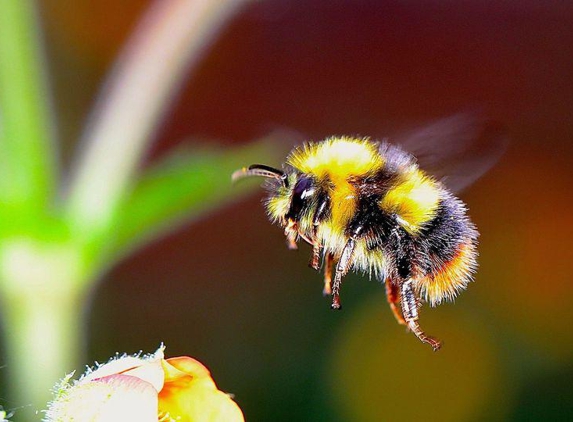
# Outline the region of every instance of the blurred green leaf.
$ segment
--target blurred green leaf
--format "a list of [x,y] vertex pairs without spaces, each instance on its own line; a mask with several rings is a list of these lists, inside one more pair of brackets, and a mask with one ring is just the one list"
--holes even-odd
[[267,138],[247,145],[227,149],[208,147],[192,150],[180,150],[172,152],[158,164],[146,171],[134,188],[130,195],[120,207],[111,229],[114,244],[107,251],[114,259],[118,259],[134,249],[175,228],[192,218],[197,217],[214,208],[237,198],[256,187],[257,184],[247,183],[231,184],[231,172],[255,162],[268,163],[278,163],[284,158],[282,152],[275,139]]
[[56,147],[53,137],[53,124],[47,92],[47,85],[36,17],[35,3],[29,0],[0,2],[0,178],[0,190],[1,212],[7,212],[16,209],[21,213],[34,214],[44,212],[54,190],[56,181]]

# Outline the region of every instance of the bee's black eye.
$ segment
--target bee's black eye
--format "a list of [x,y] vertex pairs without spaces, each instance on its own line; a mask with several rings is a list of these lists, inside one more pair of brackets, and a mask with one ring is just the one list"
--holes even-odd
[[297,220],[303,207],[306,203],[309,197],[313,195],[315,191],[315,183],[313,178],[306,176],[301,176],[297,181],[293,189],[293,191],[289,211],[286,216],[287,219]]
[[303,176],[296,182],[293,191],[293,198],[298,197],[304,199],[312,194],[314,190],[314,181],[311,177]]

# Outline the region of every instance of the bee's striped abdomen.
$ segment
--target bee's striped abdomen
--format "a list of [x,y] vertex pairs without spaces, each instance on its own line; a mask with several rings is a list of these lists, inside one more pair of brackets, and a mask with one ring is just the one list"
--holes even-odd
[[467,216],[464,204],[444,189],[443,195],[434,218],[426,224],[419,234],[417,240],[418,246],[422,251],[423,262],[419,262],[421,274],[415,285],[421,296],[433,306],[444,300],[452,300],[460,290],[464,289],[471,280],[477,265],[477,242],[478,232]]

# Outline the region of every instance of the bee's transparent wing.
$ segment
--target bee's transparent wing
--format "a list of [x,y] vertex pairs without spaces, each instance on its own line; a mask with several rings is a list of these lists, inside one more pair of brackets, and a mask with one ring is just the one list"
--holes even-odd
[[460,192],[479,178],[497,162],[507,148],[508,140],[504,130],[498,125],[478,118],[470,114],[460,114],[439,120],[429,125],[398,137],[391,140],[416,157],[420,168],[445,183],[448,188],[454,192]]

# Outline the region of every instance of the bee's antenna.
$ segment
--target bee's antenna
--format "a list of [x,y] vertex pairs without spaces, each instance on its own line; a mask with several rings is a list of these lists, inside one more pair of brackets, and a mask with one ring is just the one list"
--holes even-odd
[[277,179],[281,181],[286,185],[286,176],[284,172],[279,170],[265,165],[255,164],[247,168],[243,168],[234,172],[232,175],[232,181],[234,182],[242,178],[252,176],[260,176],[268,178],[272,178]]

